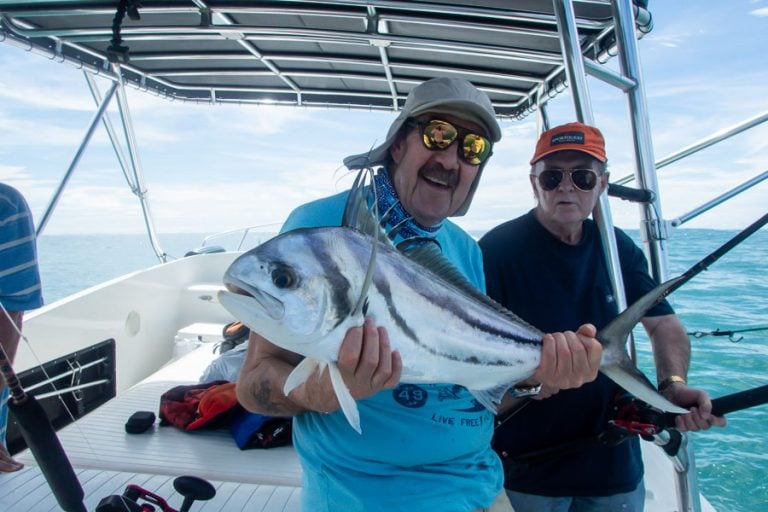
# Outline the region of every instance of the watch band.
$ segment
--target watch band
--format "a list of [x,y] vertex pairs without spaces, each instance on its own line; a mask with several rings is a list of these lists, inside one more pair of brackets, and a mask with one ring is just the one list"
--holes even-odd
[[658,390],[663,391],[675,383],[680,383],[684,385],[686,384],[686,379],[678,375],[672,375],[662,380],[658,383]]
[[511,397],[516,398],[523,398],[537,395],[541,392],[542,384],[535,385],[519,385],[511,387],[508,392]]

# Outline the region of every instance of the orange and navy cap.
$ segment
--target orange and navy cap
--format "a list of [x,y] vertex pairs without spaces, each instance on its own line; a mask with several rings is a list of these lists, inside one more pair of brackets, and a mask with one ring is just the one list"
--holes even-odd
[[574,122],[555,127],[542,133],[538,140],[535,151],[530,163],[532,165],[547,155],[557,152],[567,150],[579,151],[590,155],[604,163],[607,161],[604,138],[599,129],[578,122]]

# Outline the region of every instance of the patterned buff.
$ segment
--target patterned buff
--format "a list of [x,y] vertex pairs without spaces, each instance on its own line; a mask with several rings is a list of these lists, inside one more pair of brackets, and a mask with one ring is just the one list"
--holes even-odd
[[384,221],[385,229],[393,240],[397,240],[398,245],[419,240],[427,239],[439,244],[435,238],[436,234],[442,226],[442,221],[434,226],[426,227],[420,225],[406,212],[399,199],[386,169],[380,168],[374,176],[380,218]]

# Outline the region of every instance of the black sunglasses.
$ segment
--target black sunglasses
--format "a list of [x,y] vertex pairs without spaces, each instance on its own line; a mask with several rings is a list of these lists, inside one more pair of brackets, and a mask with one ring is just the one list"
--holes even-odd
[[542,189],[546,191],[551,191],[558,187],[563,180],[566,173],[568,173],[573,184],[578,189],[585,192],[593,190],[598,181],[598,174],[592,169],[555,169],[546,169],[540,172],[536,177]]
[[478,165],[486,161],[492,153],[492,142],[483,135],[463,130],[444,120],[434,119],[424,122],[414,119],[409,119],[407,125],[419,128],[424,146],[433,151],[441,151],[446,149],[455,141],[459,139],[461,143],[457,147],[458,154],[462,160],[472,165]]

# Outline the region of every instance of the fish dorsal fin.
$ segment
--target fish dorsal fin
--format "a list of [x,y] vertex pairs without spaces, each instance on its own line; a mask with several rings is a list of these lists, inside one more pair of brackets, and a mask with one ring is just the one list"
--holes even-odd
[[398,244],[398,248],[404,255],[432,272],[464,293],[510,319],[526,326],[536,332],[540,331],[532,326],[504,307],[480,291],[442,254],[439,244],[436,240],[428,239],[436,243],[424,243],[416,244],[409,240],[404,243]]
[[368,235],[376,239],[387,242],[387,237],[379,222],[378,204],[375,187],[373,183],[373,169],[366,168],[359,171],[349,192],[342,218],[342,227],[346,227]]
[[[358,299],[351,311],[350,316],[358,316],[363,310],[367,301],[367,296],[374,274],[377,254],[378,240],[388,240],[379,224],[378,204],[375,187],[373,181],[374,171],[370,168],[365,168],[360,170],[350,190],[342,219],[342,226],[367,234],[371,236],[371,252],[366,272]],[[372,201],[368,200],[369,195],[372,195]]]

